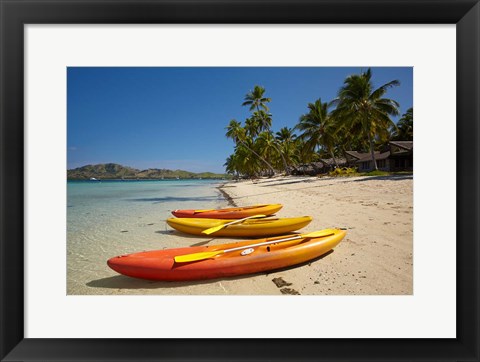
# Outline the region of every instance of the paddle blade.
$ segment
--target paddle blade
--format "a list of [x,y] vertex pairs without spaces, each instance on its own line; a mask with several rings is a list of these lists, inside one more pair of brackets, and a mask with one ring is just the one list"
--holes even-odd
[[215,251],[211,252],[204,252],[189,254],[177,256],[173,257],[176,263],[181,263],[190,262],[208,259],[212,258],[224,252],[222,251]]
[[222,225],[218,225],[220,226],[213,227],[202,231],[202,233],[208,235],[218,231],[224,228],[226,226]]
[[241,223],[246,220],[250,219],[259,218],[265,218],[266,216],[267,215],[260,214],[258,215],[250,216],[245,218],[239,219],[232,222],[226,223],[207,229],[202,231],[203,234],[209,235],[222,229],[230,225]]
[[334,234],[335,233],[335,229],[325,229],[323,230],[317,231],[306,234],[302,234],[301,236],[305,238],[313,238],[329,236]]
[[194,213],[200,213],[207,212],[216,211],[216,209],[204,209],[202,210],[194,210]]

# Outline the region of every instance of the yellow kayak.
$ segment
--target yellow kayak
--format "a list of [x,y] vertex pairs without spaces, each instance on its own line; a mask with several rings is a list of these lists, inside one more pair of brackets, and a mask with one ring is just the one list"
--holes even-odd
[[[219,230],[209,234],[212,236],[249,236],[267,236],[278,235],[288,233],[302,228],[309,224],[313,219],[309,216],[301,216],[303,217],[285,218],[266,217],[264,218],[248,219],[238,223],[226,226]],[[229,223],[238,221],[239,220],[219,219],[195,218],[170,218],[166,220],[168,225],[177,230],[186,233],[195,235],[208,236],[202,231]]]

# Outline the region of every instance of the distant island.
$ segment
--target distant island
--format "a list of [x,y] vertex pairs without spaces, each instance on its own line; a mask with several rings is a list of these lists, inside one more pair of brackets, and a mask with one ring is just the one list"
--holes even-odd
[[128,180],[145,179],[143,180],[152,179],[224,179],[231,178],[231,175],[222,174],[218,174],[210,172],[195,173],[182,170],[156,169],[155,168],[143,170],[133,168],[112,163],[103,164],[89,165],[81,167],[67,170],[67,180],[88,180],[92,179],[101,180],[123,179]]

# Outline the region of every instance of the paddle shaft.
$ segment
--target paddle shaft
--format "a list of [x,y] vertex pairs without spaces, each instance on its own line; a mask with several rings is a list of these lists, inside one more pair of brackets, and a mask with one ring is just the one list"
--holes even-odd
[[262,215],[258,214],[260,215],[255,215],[236,220],[232,222],[227,223],[212,227],[202,231],[203,234],[207,234],[208,235],[220,230],[230,225],[240,223],[246,220],[256,218],[262,218],[266,217],[266,215]]
[[259,246],[272,244],[280,242],[290,241],[291,240],[300,239],[304,237],[305,236],[299,235],[285,239],[273,240],[244,246],[227,249],[223,250],[224,253],[234,251],[239,250],[256,247]]
[[[298,239],[305,238],[309,238],[309,234],[302,234],[283,239],[273,240],[245,246],[237,247],[229,249],[226,249],[222,252],[228,252],[250,248],[259,246],[272,244]],[[327,235],[322,235],[325,236],[329,236]]]
[[251,216],[236,220],[235,221],[220,225],[223,227],[221,228],[228,226],[228,225],[232,225],[238,223],[240,223],[246,220],[254,218],[263,218],[267,216],[265,215],[255,215]]

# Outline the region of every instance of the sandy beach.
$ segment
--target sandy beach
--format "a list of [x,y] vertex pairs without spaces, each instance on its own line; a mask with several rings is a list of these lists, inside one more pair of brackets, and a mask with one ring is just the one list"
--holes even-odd
[[[148,227],[143,228],[132,225],[129,233],[118,233],[96,253],[88,267],[81,259],[78,263],[72,260],[69,272],[73,281],[69,282],[68,294],[139,295],[278,295],[286,294],[315,295],[412,295],[413,289],[413,175],[402,176],[334,178],[328,177],[281,177],[242,181],[231,181],[220,186],[218,190],[227,198],[215,207],[225,207],[229,204],[238,205],[250,205],[264,203],[281,203],[285,206],[276,214],[280,217],[311,215],[314,220],[300,232],[308,232],[335,227],[346,229],[348,235],[333,251],[318,259],[306,264],[279,271],[231,278],[190,282],[159,282],[136,279],[117,274],[106,265],[107,258],[124,253],[165,248],[225,243],[239,239],[200,237],[183,234],[170,228],[153,213],[148,221],[155,232],[147,233]],[[112,242],[117,239],[121,241],[121,250]],[[169,217],[166,212],[161,218]]]
[[[288,217],[303,215],[313,216],[314,220],[302,232],[314,231],[319,229],[335,227],[347,229],[347,236],[333,252],[320,259],[303,266],[269,274],[268,277],[255,277],[247,281],[240,281],[238,286],[231,285],[232,289],[245,291],[250,287],[252,293],[285,294],[319,295],[413,295],[413,175],[396,176],[340,178],[293,177],[234,182],[224,185],[221,189],[230,196],[232,202],[238,205],[245,205],[261,203],[282,203],[284,206],[277,216]],[[278,288],[271,280],[275,278],[281,278],[290,285]]]

